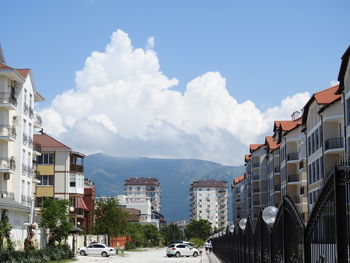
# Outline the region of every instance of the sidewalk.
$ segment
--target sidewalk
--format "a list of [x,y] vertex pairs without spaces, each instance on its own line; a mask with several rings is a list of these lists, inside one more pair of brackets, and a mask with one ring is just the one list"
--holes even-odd
[[201,263],[221,263],[221,262],[215,255],[215,254],[211,252],[212,253],[207,253],[204,251],[203,250],[202,261]]

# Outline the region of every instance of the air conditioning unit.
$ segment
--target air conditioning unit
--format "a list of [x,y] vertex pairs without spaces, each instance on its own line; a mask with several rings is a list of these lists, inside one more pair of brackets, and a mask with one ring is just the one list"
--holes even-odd
[[10,174],[8,173],[4,173],[4,180],[9,180],[10,178]]

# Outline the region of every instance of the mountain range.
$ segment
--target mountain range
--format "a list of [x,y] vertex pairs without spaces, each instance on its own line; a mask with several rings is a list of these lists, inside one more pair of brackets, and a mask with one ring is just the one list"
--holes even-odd
[[[170,159],[148,158],[143,157],[139,158],[129,158],[115,157],[99,153],[90,155],[85,158],[85,176],[95,183],[96,191],[96,196],[115,196],[119,194],[123,194],[123,188],[124,180],[129,177],[155,177],[160,181],[161,189],[161,213],[164,214],[168,222],[172,222],[189,218],[189,191],[191,183],[195,180],[208,179],[224,180],[228,182],[229,189],[232,180],[244,172],[244,166],[225,166],[214,162],[191,159]],[[228,207],[229,209],[228,214],[230,220],[231,214],[231,190],[228,189],[229,196]]]

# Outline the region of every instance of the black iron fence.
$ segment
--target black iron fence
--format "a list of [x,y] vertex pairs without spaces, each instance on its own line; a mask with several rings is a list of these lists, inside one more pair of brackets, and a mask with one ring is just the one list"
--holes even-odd
[[249,217],[246,222],[242,221],[237,225],[229,227],[223,232],[216,234],[210,238],[213,245],[213,251],[223,262],[232,263],[311,263],[350,262],[350,166],[335,166],[331,175],[327,178],[310,215],[309,222],[305,224],[296,207],[292,199],[287,196],[284,197],[279,209],[273,225],[268,225],[264,220],[262,210],[256,222],[254,224]]

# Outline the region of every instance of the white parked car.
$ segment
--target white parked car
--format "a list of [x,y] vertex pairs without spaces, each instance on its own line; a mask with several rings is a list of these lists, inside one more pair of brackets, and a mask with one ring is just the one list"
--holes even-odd
[[112,247],[110,247],[106,245],[98,243],[93,243],[89,245],[90,246],[80,248],[79,247],[78,252],[81,256],[92,255],[100,255],[104,257],[107,257],[111,255],[115,255],[116,254],[116,250]]
[[175,256],[175,257],[186,256],[191,256],[196,257],[199,255],[199,251],[191,246],[187,244],[182,243],[178,243],[176,244],[172,244],[167,247],[167,249],[166,253],[168,257]]

